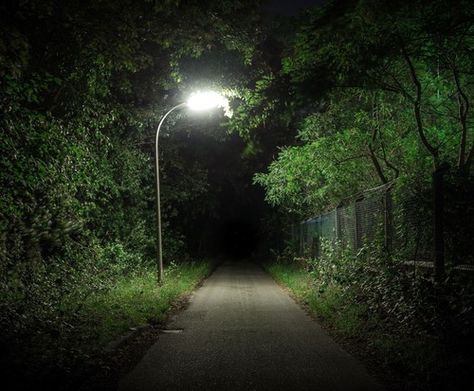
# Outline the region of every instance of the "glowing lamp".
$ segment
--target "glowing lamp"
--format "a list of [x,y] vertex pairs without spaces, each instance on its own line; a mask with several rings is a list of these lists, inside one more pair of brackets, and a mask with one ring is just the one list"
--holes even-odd
[[223,96],[213,91],[204,91],[192,93],[186,103],[189,109],[196,111],[204,111],[219,107],[226,108],[228,107],[228,100]]

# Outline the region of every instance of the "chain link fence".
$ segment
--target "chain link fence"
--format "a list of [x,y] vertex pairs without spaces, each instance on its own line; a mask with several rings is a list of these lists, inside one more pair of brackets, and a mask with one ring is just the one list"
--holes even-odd
[[[326,241],[347,247],[356,254],[366,244],[377,240],[383,244],[386,251],[392,252],[408,263],[416,262],[421,265],[428,266],[432,265],[434,255],[433,236],[433,216],[431,204],[431,193],[427,192],[403,201],[397,201],[394,196],[393,183],[367,190],[343,201],[337,208],[304,221],[294,226],[292,231],[293,241],[296,245],[300,257],[310,257],[317,258],[323,255],[324,249],[323,242]],[[446,261],[452,265],[461,268],[473,269],[474,262],[471,250],[467,256],[465,249],[470,247],[466,239],[460,244],[458,238],[469,238],[468,232],[459,232],[460,227],[445,232],[445,238],[447,254]],[[454,222],[454,227],[459,219],[453,218],[446,214],[449,220]],[[459,246],[451,246],[451,242],[456,242]],[[464,249],[461,257],[459,249]]]
[[295,231],[299,239],[299,256],[320,257],[323,251],[322,242],[326,240],[333,243],[338,242],[356,252],[361,248],[366,241],[374,240],[378,234],[389,230],[388,226],[391,224],[392,207],[390,185],[385,185],[364,192],[351,199],[346,200],[333,210],[302,222]]

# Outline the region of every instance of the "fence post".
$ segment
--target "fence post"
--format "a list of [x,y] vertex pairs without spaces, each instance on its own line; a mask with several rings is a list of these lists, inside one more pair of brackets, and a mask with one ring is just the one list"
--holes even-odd
[[433,194],[433,228],[434,250],[434,264],[435,280],[441,282],[444,276],[445,270],[444,238],[444,174],[448,167],[446,166],[442,166],[434,171],[432,176]]
[[314,224],[313,231],[311,237],[311,254],[313,258],[319,258],[321,254],[320,253],[320,232],[321,228],[320,217],[318,216],[319,217],[314,220]]
[[392,219],[393,215],[392,206],[391,188],[389,187],[385,190],[384,197],[384,246],[386,251],[390,254],[392,247]]
[[355,249],[353,249],[357,252],[361,247],[361,242],[360,233],[361,235],[360,228],[360,217],[358,212],[359,208],[359,204],[360,198],[359,198],[355,200],[354,205],[354,232],[355,238],[354,243]]
[[341,224],[340,209],[341,205],[338,205],[335,210],[335,221],[336,239],[339,241],[343,240],[342,239],[342,231]]
[[303,257],[307,257],[308,255],[308,245],[309,239],[308,226],[307,221],[303,221],[301,226],[302,230],[301,239],[301,253]]

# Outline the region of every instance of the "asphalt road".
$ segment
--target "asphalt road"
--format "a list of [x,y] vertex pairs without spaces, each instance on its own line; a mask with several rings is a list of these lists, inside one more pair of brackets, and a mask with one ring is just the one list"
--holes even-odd
[[343,391],[362,390],[367,391],[381,389],[367,373],[361,364],[338,346],[321,328],[318,324],[303,311],[273,279],[257,266],[250,263],[227,262],[220,266],[208,280],[195,293],[188,308],[179,314],[168,324],[167,329],[179,331],[162,334],[135,369],[120,382],[119,391],[140,390],[288,390]]

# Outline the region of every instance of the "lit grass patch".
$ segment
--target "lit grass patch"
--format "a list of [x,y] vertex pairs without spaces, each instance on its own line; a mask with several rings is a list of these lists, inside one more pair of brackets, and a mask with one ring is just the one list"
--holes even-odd
[[265,265],[266,270],[278,281],[289,288],[297,297],[306,301],[311,295],[311,280],[307,272],[295,265],[288,263],[283,263],[280,262],[276,263]]
[[377,317],[372,315],[366,304],[343,290],[342,286],[333,281],[323,286],[308,272],[296,264],[281,262],[266,265],[266,270],[278,281],[290,289],[297,298],[306,303],[312,312],[329,324],[338,335],[347,338],[363,340],[375,354],[381,365],[389,371],[404,374],[403,382],[418,386],[429,379],[430,374],[434,373],[433,368],[437,368],[439,352],[436,347],[436,340],[425,337],[402,336],[396,333],[391,333]]
[[210,263],[190,263],[186,264],[175,265],[167,270],[164,282],[160,287],[157,284],[155,271],[144,272],[140,274],[121,278],[108,290],[89,297],[84,303],[80,312],[81,322],[80,328],[90,335],[90,340],[98,347],[105,345],[134,327],[150,323],[155,324],[164,320],[166,313],[179,298],[191,292],[196,285],[210,272]]
[[278,281],[290,289],[296,297],[309,306],[310,310],[320,318],[330,322],[342,335],[349,337],[356,336],[364,326],[364,322],[362,316],[365,310],[365,306],[358,304],[356,305],[344,295],[341,286],[337,284],[330,284],[321,289],[314,283],[310,274],[297,265],[289,263],[278,262],[266,266],[266,270]]
[[322,291],[315,291],[311,296],[310,305],[311,309],[315,312],[321,317],[325,319],[331,319],[334,317],[335,313],[343,304],[342,292],[340,287],[334,284],[331,284]]

